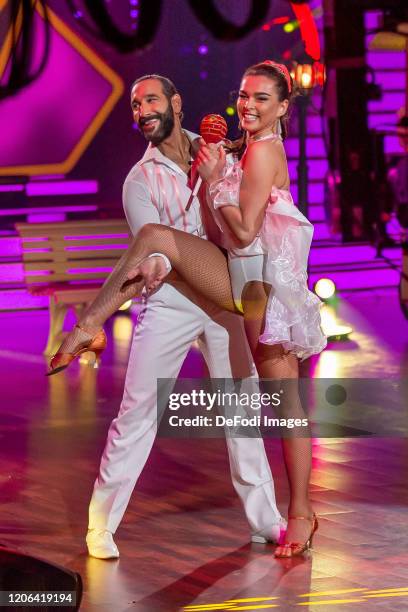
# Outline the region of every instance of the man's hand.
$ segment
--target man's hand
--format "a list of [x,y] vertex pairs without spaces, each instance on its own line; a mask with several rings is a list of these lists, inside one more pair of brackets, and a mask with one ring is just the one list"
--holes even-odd
[[161,284],[168,273],[167,267],[164,259],[159,256],[145,258],[141,263],[128,273],[128,279],[131,280],[141,277],[144,279],[144,284],[147,292],[150,293],[156,289]]

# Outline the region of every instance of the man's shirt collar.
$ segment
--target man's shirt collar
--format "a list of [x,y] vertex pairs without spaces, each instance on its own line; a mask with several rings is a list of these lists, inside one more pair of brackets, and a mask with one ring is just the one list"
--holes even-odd
[[[161,153],[161,152],[157,146],[153,146],[150,142],[144,154],[139,163],[140,165],[152,161],[155,163],[160,163],[165,165],[175,170],[179,173],[184,174],[182,170],[177,164]],[[183,131],[191,143],[199,137],[198,135],[194,133],[187,130],[183,129]]]

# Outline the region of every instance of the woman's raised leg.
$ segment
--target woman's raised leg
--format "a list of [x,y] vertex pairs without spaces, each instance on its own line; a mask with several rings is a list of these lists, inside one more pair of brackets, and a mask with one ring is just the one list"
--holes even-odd
[[[167,256],[171,262],[173,267],[190,286],[204,297],[224,309],[235,311],[226,259],[220,249],[210,242],[182,231],[158,224],[146,224],[139,232],[110,275],[105,282],[95,299],[85,311],[74,330],[67,336],[58,351],[57,356],[76,353],[79,347],[92,341],[93,336],[100,330],[107,319],[126,301],[140,294],[144,284],[140,265],[148,255],[158,252]],[[51,368],[55,369],[52,361]]]
[[227,262],[225,257],[219,248],[210,242],[193,235],[159,224],[146,224],[139,232],[111,275],[107,280],[93,303],[85,314],[85,322],[88,320],[101,326],[111,314],[115,312],[120,304],[134,295],[134,288],[131,281],[140,275],[139,265],[150,253],[159,252],[168,257],[173,267],[192,289],[200,293],[207,299],[226,310],[235,311],[234,302],[232,296]]

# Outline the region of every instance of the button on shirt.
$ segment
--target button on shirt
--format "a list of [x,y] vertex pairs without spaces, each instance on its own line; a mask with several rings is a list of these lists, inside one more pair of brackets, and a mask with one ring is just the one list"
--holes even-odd
[[[144,156],[130,171],[124,182],[123,191],[123,204],[126,217],[133,234],[137,233],[145,223],[158,223],[184,231],[205,238],[207,237],[204,228],[201,216],[200,205],[198,198],[194,197],[191,206],[187,212],[185,209],[192,192],[187,175],[177,164],[162,154],[158,148],[149,144]],[[185,130],[185,133],[191,142],[199,136]]]

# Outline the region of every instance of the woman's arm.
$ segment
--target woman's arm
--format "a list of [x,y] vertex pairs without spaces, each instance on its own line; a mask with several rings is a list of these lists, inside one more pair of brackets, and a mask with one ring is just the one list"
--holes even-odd
[[242,247],[248,246],[255,238],[262,224],[264,213],[270,197],[272,187],[276,182],[278,177],[283,174],[286,162],[283,146],[279,141],[259,141],[249,145],[242,161],[243,174],[240,188],[239,207],[228,205],[220,207],[220,212],[228,225],[240,243]]

